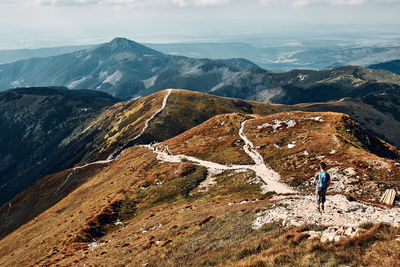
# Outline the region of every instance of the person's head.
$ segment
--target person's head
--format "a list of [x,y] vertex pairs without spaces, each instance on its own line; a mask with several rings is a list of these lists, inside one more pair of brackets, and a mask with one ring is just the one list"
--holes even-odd
[[321,170],[325,171],[327,166],[326,163],[322,162],[321,161],[320,166]]

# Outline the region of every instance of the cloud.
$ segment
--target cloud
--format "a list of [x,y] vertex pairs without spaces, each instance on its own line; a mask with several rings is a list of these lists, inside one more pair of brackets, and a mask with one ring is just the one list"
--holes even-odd
[[171,0],[172,3],[177,5],[181,7],[185,7],[187,5],[185,0]]
[[259,2],[263,5],[284,4],[286,5],[298,7],[312,5],[357,5],[370,3],[381,4],[392,4],[397,2],[394,0],[259,0]]
[[171,0],[172,3],[177,5],[180,7],[194,6],[201,7],[212,6],[224,4],[229,3],[229,0]]
[[[95,5],[99,4],[116,5],[122,5],[136,3],[140,2],[147,3],[152,3],[157,4],[157,1],[145,0],[34,0],[35,5],[65,6],[82,5]],[[221,4],[229,3],[230,0],[158,0],[158,3],[164,2],[165,3],[171,3],[180,7],[195,6],[199,7],[220,5]]]
[[[129,4],[142,3],[157,5],[162,3],[167,4],[171,4],[180,7],[201,7],[214,6],[232,3],[233,2],[239,3],[240,2],[244,5],[251,3],[258,3],[262,5],[282,5],[298,7],[313,5],[355,5],[368,4],[389,5],[393,4],[398,5],[400,0],[246,0],[246,2],[237,0],[13,0],[18,2],[19,1],[37,5],[63,6],[84,5],[112,5],[117,6]],[[11,0],[0,0],[6,3],[11,3]]]
[[61,6],[85,5],[87,5],[106,4],[111,5],[120,5],[129,4],[133,3],[140,2],[139,0],[35,0],[35,4],[40,5]]
[[333,4],[348,5],[354,5],[361,4],[365,3],[365,0],[333,0],[331,1]]

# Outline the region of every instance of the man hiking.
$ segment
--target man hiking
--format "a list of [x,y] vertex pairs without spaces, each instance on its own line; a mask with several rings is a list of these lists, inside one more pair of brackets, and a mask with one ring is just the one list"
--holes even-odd
[[318,185],[316,187],[317,198],[318,210],[321,214],[321,210],[324,211],[324,206],[326,199],[326,191],[330,184],[330,176],[326,171],[326,163],[322,162],[320,164],[320,172],[316,175],[314,183],[314,184]]

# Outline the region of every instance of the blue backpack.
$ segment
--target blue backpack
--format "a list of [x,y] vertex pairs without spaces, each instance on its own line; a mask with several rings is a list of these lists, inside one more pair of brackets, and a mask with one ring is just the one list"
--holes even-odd
[[327,188],[329,179],[328,180],[327,173],[325,172],[319,172],[318,177],[318,184],[317,184],[319,189],[323,189]]

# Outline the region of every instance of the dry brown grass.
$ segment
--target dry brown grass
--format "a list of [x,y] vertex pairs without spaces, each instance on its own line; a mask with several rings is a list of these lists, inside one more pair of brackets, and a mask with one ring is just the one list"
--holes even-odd
[[[261,195],[259,184],[249,182],[254,175],[252,171],[238,173],[227,171],[215,177],[217,184],[205,192],[199,192],[197,185],[206,178],[206,170],[189,162],[177,163],[159,162],[151,150],[143,147],[134,147],[129,149],[110,165],[89,175],[82,184],[53,206],[0,241],[0,265],[99,265],[116,266],[121,265],[140,266],[146,263],[150,266],[225,266],[229,265],[250,266],[337,266],[344,265],[355,266],[365,264],[367,258],[372,263],[396,264],[399,247],[394,240],[399,230],[384,224],[364,225],[367,231],[359,236],[347,239],[335,244],[310,240],[305,232],[313,226],[283,228],[281,222],[275,222],[255,231],[251,226],[257,211],[270,208],[269,195]],[[343,115],[323,112],[324,122],[301,121],[300,117],[307,114],[295,112],[289,115],[300,120],[296,129],[288,128],[273,134],[256,130],[258,125],[289,114],[279,114],[249,121],[245,132],[259,149],[266,161],[287,180],[296,172],[305,172],[296,179],[305,179],[313,171],[312,166],[318,163],[310,158],[328,152],[337,143],[332,141],[332,135],[342,136],[335,130]],[[225,160],[238,157],[235,162],[247,162],[248,158],[240,146],[232,146],[217,142],[218,135],[237,138],[238,127],[245,117],[237,114],[217,116],[204,124],[166,142],[174,153],[194,154],[210,160],[221,154]],[[342,165],[358,167],[354,162],[354,155],[360,160],[378,157],[347,141],[338,138],[340,146],[337,153],[325,159],[331,161],[340,160]],[[298,141],[295,149],[272,149],[273,143],[280,142],[282,146],[305,136],[319,142],[309,144]],[[309,160],[310,164],[302,169],[295,165],[301,160]],[[289,157],[297,159],[284,166],[278,166],[278,160],[285,162]],[[92,240],[103,244],[92,250],[88,246]],[[387,255],[391,252],[396,256],[386,256],[382,259],[376,259],[380,253]],[[311,153],[308,157],[300,157],[305,148]],[[207,151],[201,149],[196,153],[196,147],[207,147]],[[388,160],[380,159],[391,164]]]

